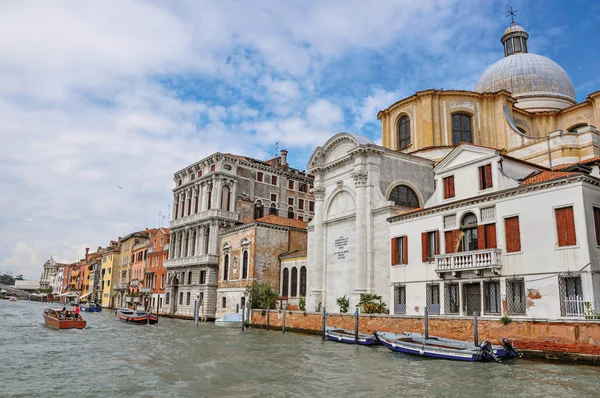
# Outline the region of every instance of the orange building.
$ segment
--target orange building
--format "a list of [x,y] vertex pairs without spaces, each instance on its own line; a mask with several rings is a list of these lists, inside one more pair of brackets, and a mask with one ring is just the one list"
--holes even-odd
[[165,292],[166,278],[166,271],[164,267],[164,262],[168,259],[168,255],[170,238],[170,230],[167,228],[158,228],[150,234],[147,265],[145,273],[144,287],[149,290],[144,290],[149,292],[151,288],[151,297],[147,297],[147,300],[144,306],[154,308],[158,312],[162,305]]

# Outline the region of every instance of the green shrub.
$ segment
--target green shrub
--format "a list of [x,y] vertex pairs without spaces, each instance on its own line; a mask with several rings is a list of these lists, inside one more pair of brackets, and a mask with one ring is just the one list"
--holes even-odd
[[249,301],[249,305],[251,309],[267,309],[265,308],[274,309],[275,307],[275,300],[278,295],[276,291],[267,283],[263,281],[258,281],[247,287],[246,291],[246,295]]
[[506,325],[512,322],[512,319],[511,318],[507,316],[503,316],[500,320],[504,325]]
[[306,311],[306,300],[305,296],[300,296],[299,300],[299,304],[298,305],[300,310],[305,311]]
[[360,296],[359,307],[361,307],[363,313],[373,314],[378,313],[387,313],[386,304],[382,301],[382,297],[375,294],[361,294]]
[[345,295],[341,297],[338,297],[336,301],[336,302],[340,309],[340,312],[343,313],[347,313],[349,308],[349,298]]

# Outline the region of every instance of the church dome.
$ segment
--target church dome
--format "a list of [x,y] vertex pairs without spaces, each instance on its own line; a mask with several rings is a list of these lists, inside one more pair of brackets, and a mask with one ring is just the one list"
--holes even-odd
[[527,44],[528,34],[521,26],[513,24],[504,32],[502,39],[505,49],[505,57],[489,67],[480,78],[475,87],[475,91],[482,93],[503,90],[511,92],[512,96],[517,99],[517,107],[533,111],[556,110],[563,109],[576,103],[576,98],[573,84],[569,76],[563,68],[552,60],[543,56],[527,52]]

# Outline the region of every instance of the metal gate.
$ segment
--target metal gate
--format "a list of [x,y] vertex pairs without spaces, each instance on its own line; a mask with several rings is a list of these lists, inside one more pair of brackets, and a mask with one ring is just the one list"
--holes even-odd
[[469,284],[463,284],[464,292],[464,297],[466,316],[471,316],[475,312],[479,315],[481,315],[481,287],[479,283],[473,283]]

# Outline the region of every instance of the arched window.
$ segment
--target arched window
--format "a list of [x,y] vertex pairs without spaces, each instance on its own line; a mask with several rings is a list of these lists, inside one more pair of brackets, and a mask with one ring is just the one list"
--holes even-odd
[[291,284],[291,297],[295,297],[297,296],[298,280],[298,272],[296,267],[292,267]]
[[283,272],[282,288],[282,292],[281,295],[285,297],[287,297],[289,292],[289,271],[286,267]]
[[410,121],[409,117],[405,115],[401,117],[398,123],[398,149],[404,148],[410,145],[411,141],[410,132]]
[[228,276],[229,260],[229,254],[225,254],[224,258],[223,273],[223,280],[226,281],[228,280]]
[[397,205],[405,206],[415,208],[419,207],[419,202],[418,198],[416,194],[412,189],[405,185],[398,185],[392,189],[390,195],[389,200],[394,202],[396,206]]
[[461,245],[462,246],[459,251],[469,251],[478,250],[478,239],[477,222],[477,218],[474,213],[469,212],[464,215],[461,220],[461,231],[463,235]]
[[288,207],[288,217],[289,219],[293,219],[295,218],[294,215],[294,211],[293,207]]
[[306,297],[306,286],[307,270],[305,266],[302,266],[300,272],[300,295]]
[[221,193],[221,210],[223,210],[230,211],[230,207],[231,193],[230,188],[227,186],[223,186]]
[[452,114],[452,145],[456,146],[463,142],[472,143],[473,141],[471,123],[471,115],[462,113]]
[[254,205],[254,219],[258,219],[263,217],[264,215],[264,209],[261,201],[259,199]]
[[243,253],[242,266],[242,279],[247,279],[248,275],[248,251],[246,250],[245,249]]
[[269,214],[272,215],[277,215],[277,208],[275,203],[271,203],[269,210]]
[[571,133],[577,133],[577,129],[589,125],[586,123],[581,123],[574,125],[569,128],[568,127],[568,132]]
[[226,308],[226,297],[222,297],[222,308]]

